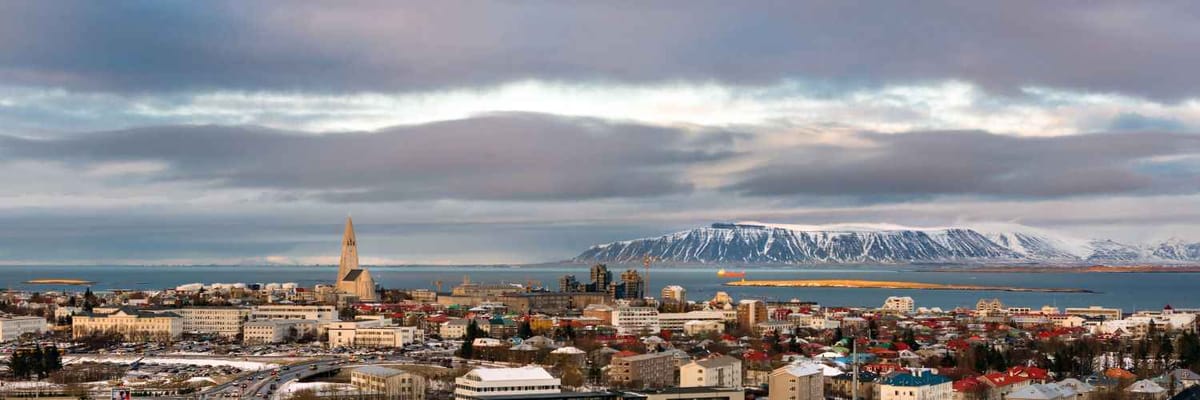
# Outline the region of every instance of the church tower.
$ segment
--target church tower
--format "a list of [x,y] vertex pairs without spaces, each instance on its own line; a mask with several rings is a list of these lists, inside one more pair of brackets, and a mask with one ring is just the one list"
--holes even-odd
[[336,286],[337,293],[355,296],[361,301],[373,301],[377,300],[374,281],[366,269],[360,268],[359,263],[357,246],[352,219],[347,216],[342,242]]

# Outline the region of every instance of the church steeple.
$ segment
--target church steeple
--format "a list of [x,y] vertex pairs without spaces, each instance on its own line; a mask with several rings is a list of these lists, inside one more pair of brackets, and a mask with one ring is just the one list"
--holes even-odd
[[339,282],[342,279],[351,271],[359,268],[359,264],[356,240],[352,219],[347,216],[341,249],[338,278]]

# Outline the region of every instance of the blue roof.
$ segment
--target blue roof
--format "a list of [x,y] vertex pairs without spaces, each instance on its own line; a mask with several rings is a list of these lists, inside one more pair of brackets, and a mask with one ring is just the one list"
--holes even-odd
[[918,376],[908,373],[899,373],[883,379],[882,383],[887,385],[898,386],[903,386],[914,387],[935,385],[950,382],[952,380],[944,376],[928,373],[924,373]]

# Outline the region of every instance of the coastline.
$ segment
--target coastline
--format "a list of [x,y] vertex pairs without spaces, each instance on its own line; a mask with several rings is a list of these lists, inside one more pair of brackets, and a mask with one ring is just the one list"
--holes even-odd
[[1089,289],[1073,288],[1030,288],[1020,287],[925,283],[917,282],[885,281],[832,279],[824,280],[755,280],[727,282],[725,286],[754,287],[782,287],[805,288],[840,288],[863,289],[871,288],[894,289],[923,290],[997,291],[1012,292],[1068,293],[1097,293]]

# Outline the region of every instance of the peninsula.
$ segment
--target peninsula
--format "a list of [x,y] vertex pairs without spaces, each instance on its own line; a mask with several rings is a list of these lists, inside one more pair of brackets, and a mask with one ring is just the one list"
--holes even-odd
[[23,282],[26,284],[61,285],[90,285],[96,282],[85,280],[75,279],[49,278],[47,279],[33,279]]
[[786,287],[837,288],[873,288],[927,290],[959,290],[982,291],[1033,292],[1078,293],[1095,293],[1091,290],[1075,288],[1029,288],[1002,286],[992,286],[911,282],[859,280],[748,280],[731,282],[724,284],[730,286]]

